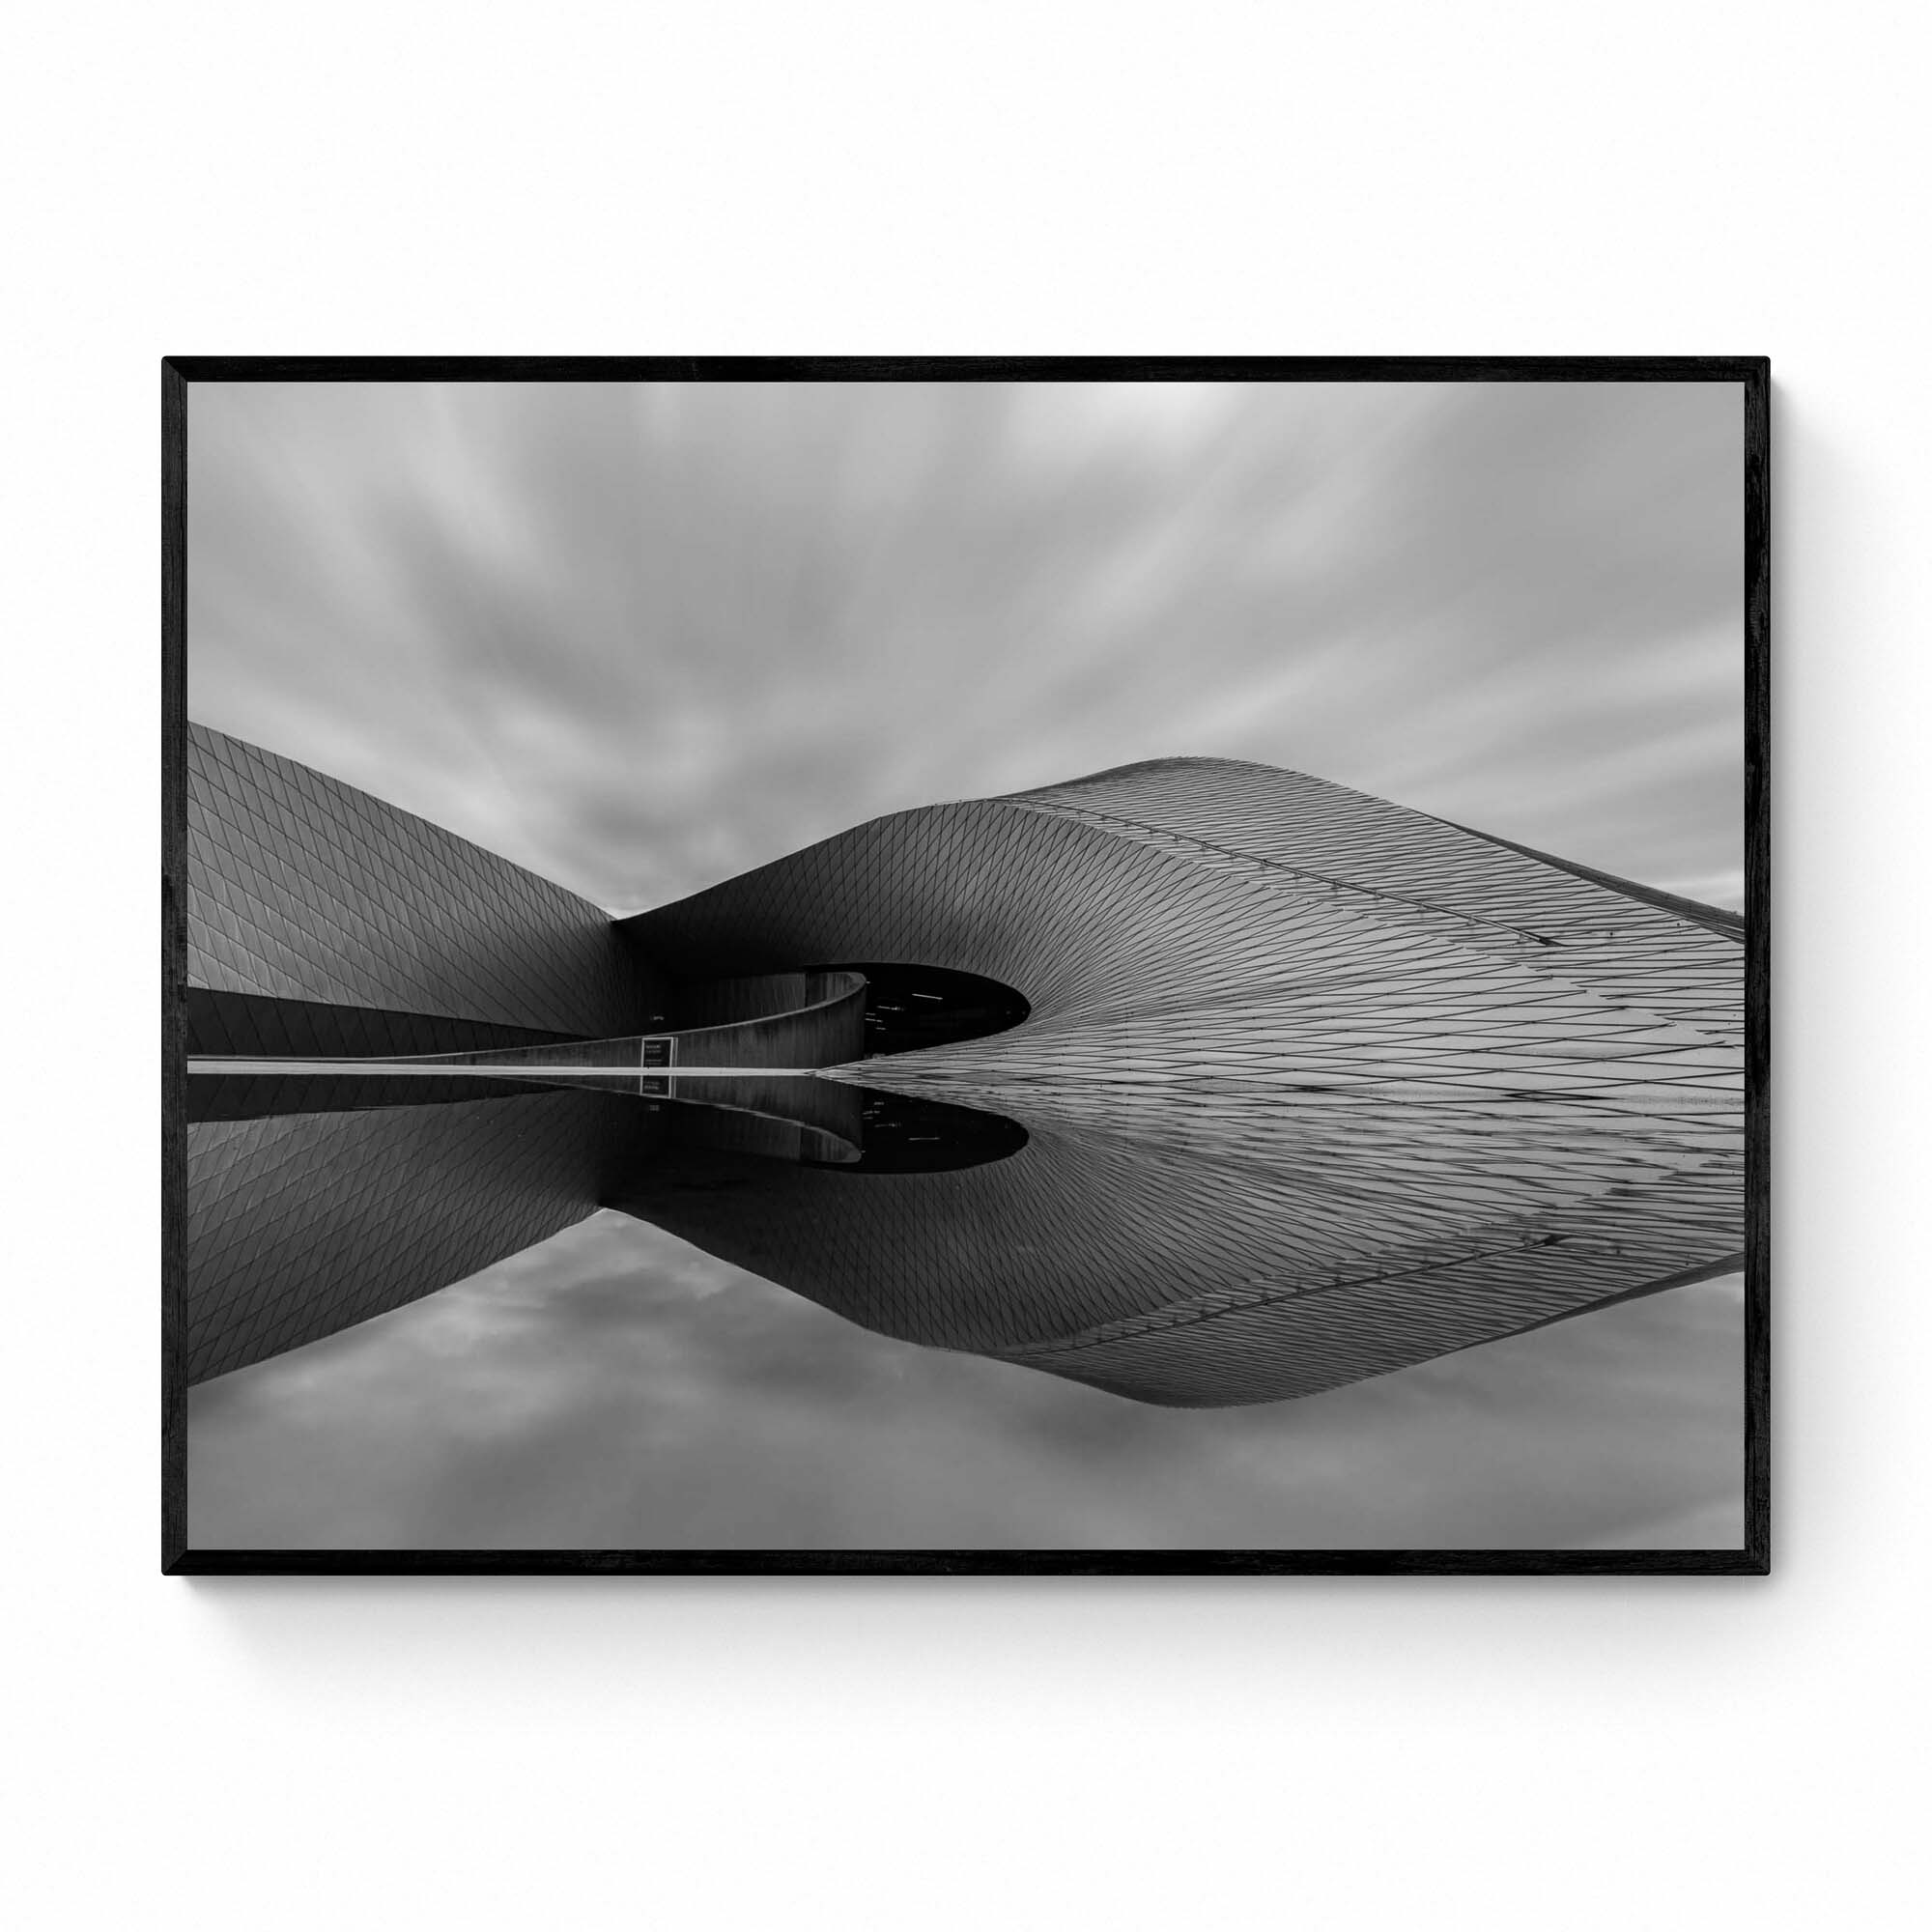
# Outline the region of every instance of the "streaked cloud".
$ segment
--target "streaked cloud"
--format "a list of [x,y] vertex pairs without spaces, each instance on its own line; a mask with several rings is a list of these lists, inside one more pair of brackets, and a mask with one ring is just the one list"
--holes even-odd
[[622,911],[665,901],[887,810],[1045,782],[1143,756],[1203,752],[1289,764],[1679,891],[1736,881],[1741,842],[1741,400],[1736,387],[1582,385],[1126,386],[1122,385],[201,386],[191,402],[191,702],[197,717],[390,796]]

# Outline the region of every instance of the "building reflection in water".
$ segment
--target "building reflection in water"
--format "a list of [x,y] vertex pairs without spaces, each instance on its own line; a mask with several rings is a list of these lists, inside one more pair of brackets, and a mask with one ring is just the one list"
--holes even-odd
[[181,1340],[193,1380],[227,1373],[420,1297],[607,1207],[645,1219],[881,1334],[1019,1363],[1147,1402],[1206,1406],[1304,1395],[1738,1267],[1743,1237],[1741,921],[1295,774],[1212,760],[1162,760],[1031,793],[893,814],[656,912],[621,922],[484,851],[308,769],[196,727],[189,756],[187,1248]]

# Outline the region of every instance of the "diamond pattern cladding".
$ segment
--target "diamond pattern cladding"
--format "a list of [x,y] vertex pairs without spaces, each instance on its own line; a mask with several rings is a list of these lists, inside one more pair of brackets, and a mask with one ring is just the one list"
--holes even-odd
[[852,1180],[804,1174],[768,1179],[729,1223],[694,1197],[653,1194],[647,1178],[625,1204],[885,1333],[989,1352],[1158,1402],[1211,1405],[1311,1393],[1738,1263],[1743,1221],[1742,953],[1733,923],[1311,778],[1228,761],[1173,759],[994,801],[933,808],[879,820],[628,924],[671,972],[769,970],[841,955],[958,967],[1014,984],[1034,1005],[1030,1021],[1008,1033],[831,1074],[1011,1115],[1034,1136],[1009,1161],[957,1174]]
[[609,1036],[643,1027],[653,1003],[603,909],[442,829],[289,759],[196,724],[188,732],[188,986],[389,1011],[436,1014],[555,1035]]
[[407,1303],[547,1237],[593,1211],[605,1183],[605,1164],[638,1116],[611,1114],[626,1103],[600,1094],[521,1094],[514,1097],[205,1122],[189,1127],[185,1341],[189,1381],[204,1380],[320,1338]]

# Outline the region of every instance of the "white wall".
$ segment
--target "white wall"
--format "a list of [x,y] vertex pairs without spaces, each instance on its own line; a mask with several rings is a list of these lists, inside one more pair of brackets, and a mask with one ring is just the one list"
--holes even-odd
[[[1902,6],[1438,4],[720,8],[340,5],[323,9],[70,6],[14,17],[0,104],[7,221],[4,622],[14,938],[7,953],[15,1065],[61,1076],[4,1116],[16,1171],[7,1300],[9,1530],[6,1887],[21,1925],[1888,1925],[1905,1921],[1923,1810],[1924,1290],[1920,825],[1928,472],[1922,18]],[[157,357],[172,353],[562,351],[1769,352],[1776,406],[1779,1265],[1776,1575],[1770,1582],[1184,1584],[191,1583],[156,1575],[152,960]]]

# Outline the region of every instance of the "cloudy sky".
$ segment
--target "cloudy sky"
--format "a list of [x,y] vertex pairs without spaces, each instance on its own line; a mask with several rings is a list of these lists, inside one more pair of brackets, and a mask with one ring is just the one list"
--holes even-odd
[[[193,717],[359,784],[625,913],[667,901],[884,810],[1048,782],[1140,757],[1208,753],[1292,766],[1688,895],[1735,906],[1742,898],[1742,399],[1736,387],[1678,385],[195,385],[189,414],[189,684]],[[1148,1409],[1020,1370],[888,1343],[644,1225],[608,1213],[410,1309],[198,1390],[191,1417],[190,1536],[199,1545],[1717,1545],[1742,1534],[1742,1304],[1735,1281],[1680,1292],[1295,1405],[1197,1415]]]

